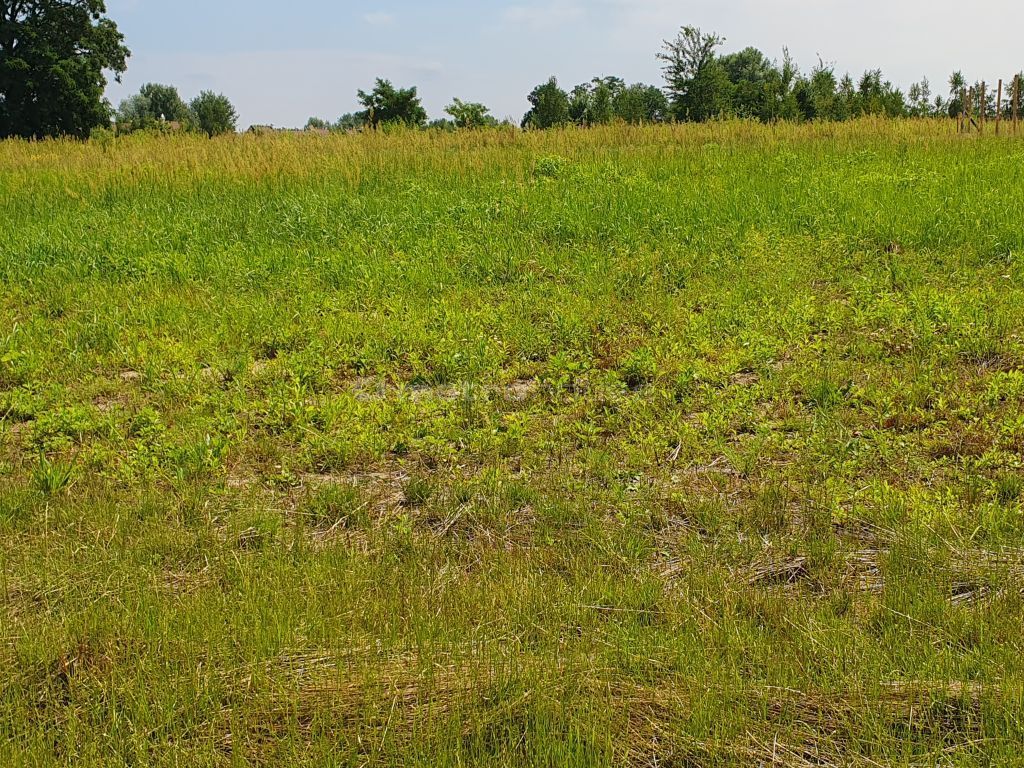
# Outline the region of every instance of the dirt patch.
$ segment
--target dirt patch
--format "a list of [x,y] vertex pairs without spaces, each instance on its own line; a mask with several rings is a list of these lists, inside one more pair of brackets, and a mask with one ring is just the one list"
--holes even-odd
[[214,382],[223,382],[225,378],[224,374],[219,370],[210,366],[199,369],[199,377],[202,379]]
[[301,480],[303,486],[314,489],[330,485],[345,485],[357,488],[377,509],[393,509],[402,505],[404,500],[404,490],[410,476],[403,468],[394,468],[360,472],[302,475]]
[[128,406],[130,400],[126,393],[116,393],[99,395],[92,400],[93,407],[100,413],[104,415],[108,415],[116,411],[124,409]]
[[456,400],[462,395],[463,390],[452,385],[436,386],[424,384],[415,384],[403,389],[398,390],[399,393],[407,393],[410,398],[414,401],[435,400]]
[[379,377],[357,377],[346,382],[345,387],[354,395],[357,400],[368,401],[395,399],[406,397],[416,402],[427,401],[452,401],[457,400],[468,394],[477,397],[490,398],[503,398],[516,403],[524,402],[535,396],[540,390],[539,382],[535,379],[518,379],[504,385],[466,384],[451,384],[435,385],[423,383],[407,384],[401,383],[395,384]]
[[873,549],[866,549],[846,554],[846,577],[858,591],[869,593],[878,593],[882,591],[885,583],[880,566],[880,560],[883,554],[883,550]]
[[779,560],[767,560],[756,563],[751,569],[751,574],[746,578],[749,585],[756,586],[793,585],[810,577],[807,557],[798,556]]
[[733,375],[730,379],[730,384],[734,386],[745,387],[750,387],[759,383],[761,378],[759,374],[753,371],[742,371]]
[[179,598],[193,594],[212,585],[214,581],[211,571],[208,567],[198,571],[183,570],[163,571],[156,575],[156,586],[161,591]]
[[265,373],[273,367],[273,363],[272,360],[260,358],[254,361],[251,365],[249,370],[251,375],[258,377]]

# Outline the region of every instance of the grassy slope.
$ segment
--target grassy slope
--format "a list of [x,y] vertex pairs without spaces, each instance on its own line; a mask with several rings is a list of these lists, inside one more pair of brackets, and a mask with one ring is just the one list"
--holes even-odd
[[1024,362],[1024,143],[952,136],[948,124],[864,124],[772,129],[734,125],[535,134],[127,139],[113,146],[0,144],[0,764],[553,765],[935,764],[980,765],[1012,760],[1024,746],[1023,550]]

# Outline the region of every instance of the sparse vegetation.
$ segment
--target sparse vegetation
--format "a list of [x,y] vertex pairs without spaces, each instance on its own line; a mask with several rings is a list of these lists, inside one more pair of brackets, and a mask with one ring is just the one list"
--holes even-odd
[[[1024,145],[1019,138],[956,135],[950,122],[858,120],[842,124],[596,125],[592,130],[427,132],[398,129],[353,135],[123,136],[112,142],[0,142],[0,765],[304,766],[1008,765],[1024,752],[1024,497],[1024,332]],[[620,86],[607,81],[580,95],[598,117]],[[569,105],[547,94],[534,107],[562,123]]]

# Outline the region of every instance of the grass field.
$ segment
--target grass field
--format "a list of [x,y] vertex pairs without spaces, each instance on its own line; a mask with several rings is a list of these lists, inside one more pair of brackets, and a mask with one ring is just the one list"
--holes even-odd
[[0,764],[7,766],[634,766],[1013,765],[1024,761],[1024,138],[957,136],[948,122],[862,122],[839,126],[767,127],[733,124],[534,133],[124,138],[112,144],[0,143]]

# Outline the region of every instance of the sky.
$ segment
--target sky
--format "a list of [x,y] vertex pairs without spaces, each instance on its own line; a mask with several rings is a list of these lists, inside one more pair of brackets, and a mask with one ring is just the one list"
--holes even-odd
[[255,124],[302,127],[311,115],[332,119],[357,109],[356,90],[371,88],[376,77],[391,79],[398,86],[416,85],[431,117],[440,117],[453,97],[485,103],[496,117],[519,120],[528,107],[525,95],[553,74],[566,89],[597,76],[617,75],[631,82],[662,83],[656,52],[683,25],[694,25],[726,37],[723,53],[752,46],[779,60],[786,46],[805,72],[821,59],[855,75],[880,66],[887,78],[904,88],[926,76],[940,93],[953,69],[962,69],[970,80],[1007,78],[1024,67],[1024,3],[1020,0],[745,0],[385,0],[366,2],[344,0],[107,0],[108,15],[116,21],[133,53],[121,84],[111,83],[107,95],[115,105],[147,82],[173,83],[187,100],[203,89],[225,93],[238,107],[240,128]]

